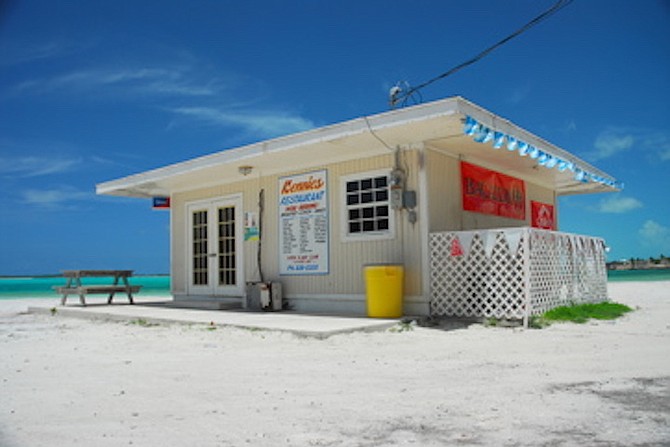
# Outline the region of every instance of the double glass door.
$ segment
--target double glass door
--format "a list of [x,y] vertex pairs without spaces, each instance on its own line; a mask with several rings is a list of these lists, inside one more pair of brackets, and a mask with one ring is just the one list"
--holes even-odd
[[188,255],[189,294],[194,295],[219,296],[241,296],[243,291],[242,246],[242,233],[241,198],[236,197],[187,204],[187,216],[189,228]]

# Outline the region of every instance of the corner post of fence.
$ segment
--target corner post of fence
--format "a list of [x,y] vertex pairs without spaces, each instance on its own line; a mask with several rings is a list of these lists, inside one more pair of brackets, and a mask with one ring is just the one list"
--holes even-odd
[[523,259],[524,291],[524,297],[525,305],[523,321],[523,325],[524,329],[527,329],[529,325],[529,320],[532,309],[531,308],[531,282],[530,278],[531,272],[530,264],[531,258],[530,254],[531,246],[530,240],[531,234],[531,228],[526,228],[523,235]]

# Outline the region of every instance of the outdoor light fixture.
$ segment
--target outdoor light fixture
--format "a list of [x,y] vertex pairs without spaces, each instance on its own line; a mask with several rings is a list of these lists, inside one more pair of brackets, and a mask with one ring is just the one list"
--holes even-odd
[[245,165],[238,167],[238,172],[244,176],[246,176],[250,174],[252,172],[253,168],[253,167],[248,165]]

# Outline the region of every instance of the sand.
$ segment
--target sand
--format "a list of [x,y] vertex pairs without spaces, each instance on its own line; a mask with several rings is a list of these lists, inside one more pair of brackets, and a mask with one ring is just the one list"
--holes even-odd
[[151,326],[114,322],[99,322],[21,313],[27,301],[0,301],[0,446],[371,446],[407,446],[479,445],[502,446],[635,446],[670,445],[670,282],[630,283],[610,283],[610,297],[638,309],[617,321],[555,325],[538,331],[473,325],[444,330],[417,327],[411,331],[343,334],[320,341],[284,333],[178,324]]

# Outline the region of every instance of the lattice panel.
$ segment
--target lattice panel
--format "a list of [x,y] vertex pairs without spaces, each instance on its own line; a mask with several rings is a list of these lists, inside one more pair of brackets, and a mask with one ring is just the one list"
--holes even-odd
[[556,307],[576,303],[599,302],[607,299],[606,273],[604,243],[601,239],[577,235],[538,230],[530,230],[530,254],[531,314],[539,314]]
[[[601,301],[607,299],[607,293],[604,243],[601,239],[529,228],[517,229],[485,230],[474,232],[455,232],[433,233],[429,237],[431,301],[431,314],[436,316],[487,317],[520,319],[527,315],[539,314],[558,306],[574,303]],[[527,284],[530,291],[526,295]]]
[[[454,240],[458,238],[458,233],[435,233],[430,235],[431,271],[431,314],[443,316],[508,318],[513,319],[524,317],[524,264],[523,242],[513,254],[503,234],[499,232],[495,237],[495,241],[489,255],[486,253],[484,241],[479,235],[475,235],[468,250],[462,254],[453,254]],[[459,240],[458,247],[464,244]]]

